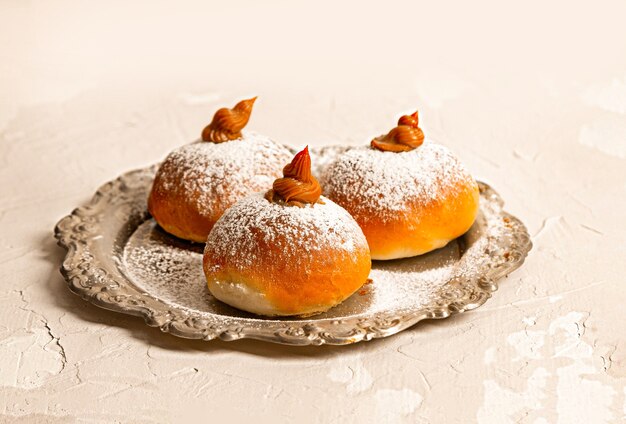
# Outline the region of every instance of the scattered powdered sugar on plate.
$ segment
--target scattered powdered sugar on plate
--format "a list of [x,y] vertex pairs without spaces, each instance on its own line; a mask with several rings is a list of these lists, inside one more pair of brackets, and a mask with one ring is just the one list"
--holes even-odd
[[[426,306],[441,298],[441,290],[457,277],[473,277],[478,273],[490,244],[490,234],[502,231],[500,217],[487,219],[481,214],[468,234],[451,242],[445,247],[417,257],[388,261],[373,261],[370,281],[343,303],[320,315],[316,315],[314,319],[344,318],[375,313],[418,309]],[[181,240],[164,232],[151,218],[141,224],[131,236],[124,248],[122,263],[125,275],[137,287],[166,303],[185,308],[197,313],[249,318],[257,316],[233,308],[213,298],[208,291],[202,268],[202,245]]]
[[[148,325],[160,327],[162,331],[188,338],[235,340],[249,338],[296,345],[347,344],[392,335],[425,318],[441,318],[478,307],[486,301],[497,288],[499,279],[521,266],[532,245],[528,232],[521,221],[503,211],[503,200],[490,186],[479,182],[480,196],[480,212],[476,222],[468,232],[442,248],[422,256],[392,261],[376,261],[372,264],[371,281],[340,305],[312,318],[263,318],[237,310],[217,301],[209,294],[202,270],[202,246],[177,239],[161,230],[148,214],[147,202],[157,165],[132,171],[102,186],[87,206],[78,208],[55,226],[55,235],[60,245],[69,249],[61,269],[71,290],[90,302],[111,310],[144,317]],[[349,243],[344,247],[349,251],[351,247]]]
[[273,181],[282,175],[282,168],[293,159],[291,152],[285,147],[264,136],[250,132],[245,132],[242,138],[221,143],[204,142],[200,141],[182,146],[169,154],[163,163],[157,175],[161,183],[158,189],[168,191],[179,191],[179,197],[185,199],[195,199],[197,210],[203,215],[209,215],[214,204],[214,199],[220,199],[222,204],[230,205],[249,194],[271,188]]
[[416,149],[406,152],[384,152],[366,146],[349,149],[330,165],[323,174],[321,182],[325,195],[331,198],[351,199],[360,198],[365,200],[354,204],[354,213],[362,212],[364,216],[371,215],[380,217],[383,221],[404,211],[414,208],[416,204],[426,205],[431,202],[439,200],[442,195],[454,194],[454,191],[473,183],[473,178],[458,159],[445,147],[428,140]]
[[122,262],[125,275],[138,287],[142,289],[147,293],[168,303],[202,312],[207,312],[223,315],[250,316],[246,313],[230,307],[212,297],[208,290],[202,268],[202,245],[178,239],[166,233],[158,226],[154,220],[150,219],[139,226],[128,240],[123,253]]
[[361,229],[347,211],[328,199],[321,197],[322,203],[300,206],[287,206],[269,201],[264,197],[264,193],[257,193],[238,202],[223,214],[213,228],[207,241],[207,247],[215,255],[228,261],[230,265],[238,269],[245,269],[255,263],[259,249],[270,246],[279,250],[287,263],[295,263],[307,257],[307,253],[332,248],[353,254],[357,246],[367,250],[367,242]]
[[[388,261],[373,261],[370,281],[348,299],[325,313],[314,316],[316,320],[371,316],[378,313],[391,313],[403,311],[418,311],[442,300],[442,291],[454,290],[455,280],[473,280],[484,274],[492,265],[491,255],[503,242],[503,237],[509,237],[497,195],[492,199],[481,194],[481,210],[474,225],[466,234],[452,241],[442,248],[417,257]],[[265,319],[231,307],[213,298],[208,290],[202,267],[202,245],[178,239],[164,232],[151,218],[139,225],[125,243],[119,268],[134,286],[165,303],[188,310],[190,314],[215,315],[231,318]],[[330,242],[349,251],[355,247],[343,234],[352,230],[331,225],[344,210],[339,211],[329,208],[328,218],[322,226],[324,242]],[[229,249],[235,255],[238,247],[228,243],[241,236],[245,241],[245,234],[235,237],[234,233],[244,231],[241,227],[224,226],[227,231],[220,235],[218,242],[222,249]],[[263,222],[263,215],[270,211],[258,215],[249,210],[255,203],[265,201],[261,194],[246,197],[242,211],[250,222]],[[240,256],[238,260],[242,266],[255,259]],[[304,209],[297,213],[317,213],[314,208]],[[295,213],[295,208],[280,208],[288,214]],[[298,320],[290,317],[271,320]],[[286,216],[280,219],[293,220],[293,216]],[[308,231],[319,231],[309,227]],[[268,241],[273,236],[268,234]]]

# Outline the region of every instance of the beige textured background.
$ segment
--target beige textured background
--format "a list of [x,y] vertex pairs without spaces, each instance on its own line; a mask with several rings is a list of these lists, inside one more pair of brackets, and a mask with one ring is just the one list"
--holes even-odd
[[[588,423],[621,422],[626,416],[626,223],[626,4],[620,1],[434,2],[309,2],[106,2],[1,0],[0,5],[0,422],[191,422],[191,417],[203,417],[203,422],[281,422],[392,423]],[[97,309],[68,292],[57,270],[64,253],[52,239],[53,224],[75,206],[86,201],[99,185],[125,171],[157,162],[172,148],[196,138],[217,107],[251,94],[260,96],[249,127],[291,144],[360,143],[387,130],[400,113],[420,108],[425,133],[452,148],[479,178],[491,183],[507,201],[507,209],[527,222],[535,246],[524,267],[502,282],[501,288],[483,308],[445,321],[425,323],[393,337],[347,347],[295,348],[252,342],[194,342],[177,339],[145,326],[140,320]]]

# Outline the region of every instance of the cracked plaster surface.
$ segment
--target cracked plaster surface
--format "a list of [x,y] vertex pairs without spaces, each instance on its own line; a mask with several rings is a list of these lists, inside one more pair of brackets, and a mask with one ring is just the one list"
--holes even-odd
[[[97,20],[87,6],[61,1],[54,4],[4,3],[0,10],[0,422],[107,422],[157,423],[228,419],[232,422],[415,423],[583,423],[620,422],[626,419],[626,263],[626,169],[624,155],[626,55],[608,54],[626,50],[620,6],[597,3],[592,11],[568,4],[508,10],[498,3],[484,5],[505,16],[502,24],[478,15],[468,22],[454,20],[443,5],[405,6],[407,14],[375,10],[359,4],[360,20],[347,24],[361,42],[340,42],[352,5],[332,5],[332,14],[308,11],[309,19],[287,29],[295,35],[285,42],[282,13],[304,14],[297,4],[275,13],[271,5],[248,4],[245,17],[234,5],[190,7],[151,3],[149,15],[143,2],[101,5]],[[125,171],[156,162],[176,146],[194,139],[216,108],[248,94],[260,95],[251,124],[255,130],[296,146],[336,143],[360,144],[387,130],[400,113],[419,107],[425,134],[451,147],[477,177],[493,185],[507,203],[507,209],[527,223],[535,245],[524,267],[504,280],[492,299],[475,311],[438,322],[426,322],[393,337],[346,347],[295,348],[248,341],[208,343],[178,339],[146,326],[138,319],[100,310],[68,292],[58,270],[63,254],[52,238],[54,222],[88,199],[99,185]],[[380,67],[381,59],[401,56],[403,65]],[[398,40],[419,39],[414,56]],[[225,33],[232,34],[228,44],[205,44]],[[234,36],[230,30],[234,16],[245,30]],[[564,42],[554,34],[552,21],[559,20]],[[593,31],[578,31],[591,25],[600,15],[602,24]],[[229,66],[214,66],[209,50]],[[519,22],[534,21],[532,35]],[[415,14],[431,17],[413,26]],[[459,17],[474,13],[459,4]],[[204,28],[206,14],[212,15],[212,28]],[[316,20],[328,22],[320,35]],[[568,20],[560,19],[563,7],[569,11]],[[262,65],[251,71],[249,60]],[[459,33],[471,46],[459,44]],[[268,21],[260,28],[256,16]]]

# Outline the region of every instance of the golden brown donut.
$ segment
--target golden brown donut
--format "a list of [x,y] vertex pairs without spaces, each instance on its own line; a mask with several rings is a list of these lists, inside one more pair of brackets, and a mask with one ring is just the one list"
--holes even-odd
[[478,212],[479,196],[478,187],[474,179],[457,158],[444,146],[425,139],[417,124],[417,113],[401,117],[398,125],[389,134],[374,139],[371,146],[351,149],[340,156],[326,170],[323,177],[324,194],[348,211],[360,225],[369,243],[372,259],[385,260],[416,256],[444,246],[450,241],[466,232],[472,225]]
[[257,314],[270,316],[311,315],[325,311],[346,299],[364,284],[370,272],[371,260],[366,239],[358,225],[344,209],[320,195],[319,185],[310,172],[310,159],[307,151],[302,151],[284,170],[285,177],[277,181],[268,193],[257,193],[238,202],[225,212],[215,225],[209,236],[205,247],[203,263],[209,290],[216,298],[234,307]]
[[158,169],[148,200],[148,210],[160,226],[167,232],[183,239],[204,243],[212,227],[226,209],[240,199],[252,193],[264,190],[271,186],[273,180],[281,175],[280,171],[282,166],[292,156],[288,149],[266,137],[252,132],[242,132],[243,127],[247,123],[254,99],[239,102],[233,109],[219,109],[209,126],[203,132],[203,140],[182,146],[169,154]]

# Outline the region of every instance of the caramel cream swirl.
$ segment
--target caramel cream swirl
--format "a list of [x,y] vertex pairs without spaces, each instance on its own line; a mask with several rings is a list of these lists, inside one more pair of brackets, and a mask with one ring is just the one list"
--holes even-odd
[[291,163],[285,166],[283,170],[284,177],[276,179],[273,184],[273,188],[267,192],[266,198],[271,201],[282,201],[287,204],[301,206],[304,204],[312,204],[320,202],[320,198],[322,190],[317,180],[311,173],[311,160],[307,146],[301,152],[297,153]]
[[376,138],[371,141],[371,147],[383,151],[401,152],[413,150],[424,142],[424,133],[418,126],[418,114],[417,110],[414,114],[402,116],[398,121],[398,125],[385,135]]
[[241,131],[248,123],[256,97],[249,99],[240,101],[232,109],[224,108],[219,109],[215,114],[210,124],[203,129],[202,133],[202,140],[218,143],[236,139],[242,136]]

